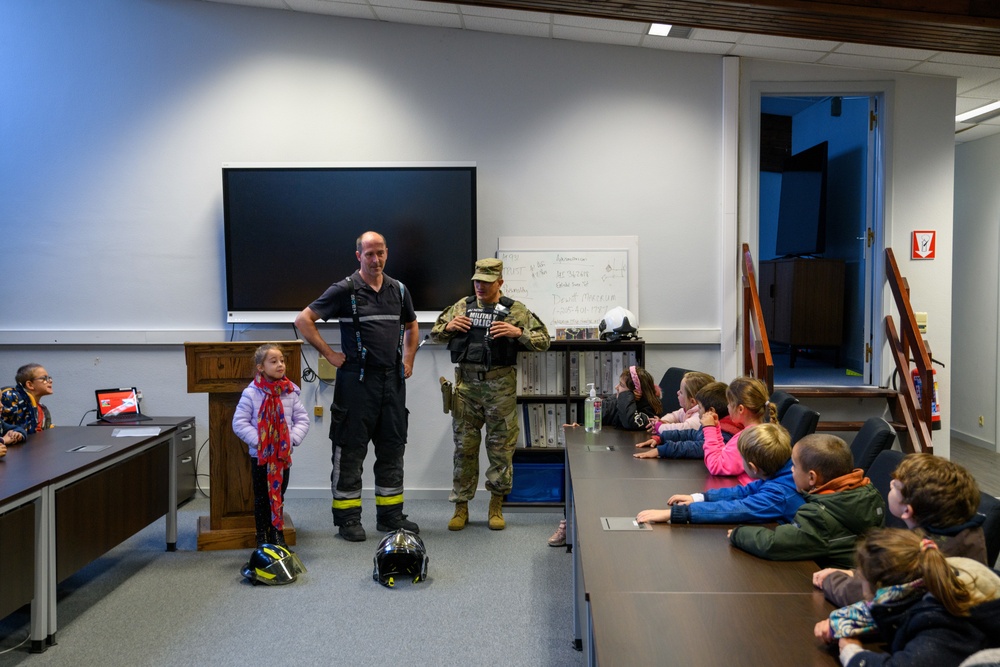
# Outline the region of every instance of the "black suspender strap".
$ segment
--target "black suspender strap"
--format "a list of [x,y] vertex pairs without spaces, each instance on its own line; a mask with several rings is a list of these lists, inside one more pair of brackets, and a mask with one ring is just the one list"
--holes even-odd
[[348,276],[347,281],[350,291],[350,298],[353,322],[358,353],[360,369],[359,376],[359,382],[363,382],[365,373],[365,364],[367,351],[362,342],[360,330],[360,321],[357,304],[356,291],[352,278]]
[[[363,345],[360,330],[360,320],[357,303],[356,290],[352,278],[348,276],[347,281],[350,292],[351,309],[360,366],[359,377],[359,382],[363,382],[365,374],[365,365],[367,353],[367,348]],[[397,357],[399,361],[399,371],[401,379],[405,379],[405,366],[403,362],[403,349],[406,324],[405,319],[405,301],[404,297],[405,287],[402,282],[396,281],[399,286],[401,302],[399,320],[399,334],[397,346]]]
[[405,366],[403,358],[403,349],[405,326],[405,286],[401,281],[397,281],[400,291],[400,312],[399,321],[400,325],[399,332],[399,338],[397,348],[397,356],[399,360],[399,367],[400,377],[405,380]]

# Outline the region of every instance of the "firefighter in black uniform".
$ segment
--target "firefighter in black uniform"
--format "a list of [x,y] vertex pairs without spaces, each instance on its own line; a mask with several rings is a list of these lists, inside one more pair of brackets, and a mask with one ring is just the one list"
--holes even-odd
[[[369,442],[373,442],[376,460],[374,465],[377,531],[391,531],[403,528],[418,533],[420,528],[403,514],[403,461],[407,432],[407,418],[405,402],[405,379],[411,376],[420,332],[410,294],[404,285],[383,272],[387,256],[387,246],[382,235],[368,231],[358,238],[356,255],[361,267],[353,275],[334,284],[297,316],[295,323],[304,337],[326,360],[339,369],[331,415],[333,519],[342,538],[351,541],[363,541],[367,538],[361,522],[362,468]],[[333,351],[318,332],[316,320],[339,319],[342,352]]]

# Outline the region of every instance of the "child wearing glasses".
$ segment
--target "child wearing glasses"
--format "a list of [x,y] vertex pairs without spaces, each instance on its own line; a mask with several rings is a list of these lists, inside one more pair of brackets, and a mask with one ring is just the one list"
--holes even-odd
[[0,389],[0,420],[14,427],[21,428],[26,436],[42,431],[53,426],[51,415],[48,408],[41,403],[41,398],[53,394],[53,379],[41,364],[29,363],[19,368],[15,376],[16,386]]

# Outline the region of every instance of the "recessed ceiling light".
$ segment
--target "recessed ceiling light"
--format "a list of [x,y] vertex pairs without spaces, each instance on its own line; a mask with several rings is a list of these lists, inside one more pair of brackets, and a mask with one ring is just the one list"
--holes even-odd
[[672,25],[666,24],[652,23],[649,29],[648,34],[658,36],[668,36],[672,28]]
[[977,108],[956,116],[955,119],[956,122],[974,122],[973,119],[982,120],[980,117],[989,115],[990,114],[997,115],[1000,111],[1000,100],[981,107]]

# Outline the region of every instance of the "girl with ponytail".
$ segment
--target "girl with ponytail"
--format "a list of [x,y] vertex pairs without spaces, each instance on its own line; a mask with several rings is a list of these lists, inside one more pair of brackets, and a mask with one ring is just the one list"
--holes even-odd
[[[883,664],[936,667],[958,666],[965,658],[982,649],[1000,647],[1000,578],[995,571],[972,559],[945,556],[934,541],[923,536],[922,532],[897,529],[872,530],[857,546],[857,574],[860,578],[867,600],[832,612],[829,619],[816,624],[815,635],[828,642],[839,641],[841,663],[846,667]],[[890,655],[864,650],[859,637],[874,630],[886,645]],[[876,641],[875,637],[863,636],[864,641]]]
[[[726,392],[728,403],[729,418],[736,427],[742,430],[762,423],[777,423],[777,415],[776,406],[769,402],[769,394],[765,384],[756,378],[748,377],[739,377],[731,382]],[[744,462],[738,450],[739,431],[726,442],[719,427],[720,416],[712,409],[703,413],[702,420],[704,438],[703,451],[707,470],[714,475],[736,475],[740,484],[748,484],[754,479],[745,472]]]

